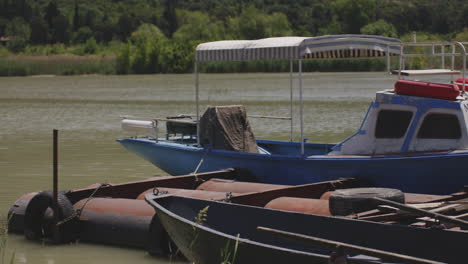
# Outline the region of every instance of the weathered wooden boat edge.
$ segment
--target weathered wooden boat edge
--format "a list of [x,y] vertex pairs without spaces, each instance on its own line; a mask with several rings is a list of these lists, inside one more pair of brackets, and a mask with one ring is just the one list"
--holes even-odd
[[[377,249],[438,261],[453,263],[464,263],[463,243],[468,237],[468,231],[456,231],[394,225],[337,217],[306,215],[299,213],[273,210],[243,205],[170,196],[159,200],[174,201],[169,207],[185,215],[180,217],[195,216],[202,209],[209,206],[206,218],[210,219],[210,212],[213,221],[210,225],[221,219],[219,215],[230,213],[232,217],[228,222],[235,227],[225,227],[231,232],[235,231],[241,232],[245,231],[245,220],[242,225],[237,223],[244,221],[236,215],[241,211],[244,213],[242,217],[255,221],[267,216],[270,221],[260,223],[280,230],[279,226],[288,229],[295,230],[299,233],[310,233],[319,237],[338,238],[335,240]],[[147,196],[146,200],[155,208],[158,198]],[[285,227],[286,219],[292,220],[296,224]],[[215,224],[217,228],[221,228],[219,224]],[[314,226],[321,226],[315,230]],[[254,234],[243,234],[248,236]],[[225,216],[221,217],[226,220]]]

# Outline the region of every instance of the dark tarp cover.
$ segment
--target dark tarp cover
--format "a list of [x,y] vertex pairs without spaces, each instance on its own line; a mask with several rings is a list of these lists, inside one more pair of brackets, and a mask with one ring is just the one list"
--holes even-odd
[[252,153],[258,153],[258,146],[250,125],[247,119],[246,111],[244,106],[234,105],[236,106],[220,106],[208,107],[208,108],[200,119],[200,130],[199,134],[200,138],[200,142],[203,147]]

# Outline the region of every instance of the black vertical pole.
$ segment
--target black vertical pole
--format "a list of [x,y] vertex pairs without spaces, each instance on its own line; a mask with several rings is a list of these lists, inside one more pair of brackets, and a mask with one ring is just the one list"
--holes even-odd
[[58,130],[54,128],[53,133],[53,200],[54,222],[54,227],[53,234],[56,241],[57,241],[58,237],[57,237],[59,233],[57,229],[58,229],[57,225],[59,217],[58,206]]

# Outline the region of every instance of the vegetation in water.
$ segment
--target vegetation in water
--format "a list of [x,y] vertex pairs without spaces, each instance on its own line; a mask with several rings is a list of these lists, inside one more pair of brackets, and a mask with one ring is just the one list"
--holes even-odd
[[235,264],[235,262],[237,254],[239,243],[239,239],[240,235],[239,233],[236,237],[236,242],[234,243],[234,247],[231,247],[230,244],[231,240],[228,240],[227,244],[226,245],[222,250],[221,253],[221,257],[222,261],[221,264]]
[[[209,206],[206,206],[206,207],[200,210],[194,220],[197,225],[203,225],[206,221],[208,216],[208,212]],[[193,226],[193,229],[194,237],[189,247],[191,250],[193,247],[197,242],[199,234],[199,229],[195,226]]]
[[[138,0],[122,0],[118,1],[92,0],[69,1],[65,0],[0,0],[0,37],[7,37],[0,41],[0,75],[61,74],[76,74],[99,73],[103,74],[152,73],[183,73],[193,71],[194,48],[198,43],[226,39],[254,39],[278,36],[314,36],[330,34],[373,34],[400,38],[405,41],[411,40],[415,31],[418,40],[453,40],[468,41],[468,23],[465,17],[468,10],[468,2],[461,0],[442,1],[408,0],[308,0],[300,1],[262,0]],[[355,60],[338,60],[334,61],[316,61],[305,64],[304,71],[355,71],[384,70],[385,61]],[[288,63],[266,62],[248,62],[229,65],[214,63],[204,65],[201,70],[211,72],[276,71],[289,71]],[[58,67],[39,64],[32,58],[36,55]],[[83,57],[83,63],[69,63],[70,57]],[[413,64],[420,68],[427,62],[416,59]],[[96,60],[94,56],[106,59]]]
[[0,224],[0,264],[10,264],[14,263],[15,255],[14,251],[10,256],[7,255],[8,243],[8,226],[7,221],[1,221]]

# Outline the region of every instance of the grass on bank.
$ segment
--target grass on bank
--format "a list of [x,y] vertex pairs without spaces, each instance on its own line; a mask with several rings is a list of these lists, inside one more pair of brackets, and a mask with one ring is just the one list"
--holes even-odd
[[70,75],[93,74],[115,74],[115,56],[107,56],[89,55],[85,56],[73,55],[8,55],[6,56],[0,56],[0,76],[18,76],[41,75]]

